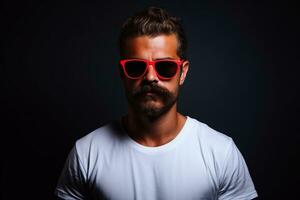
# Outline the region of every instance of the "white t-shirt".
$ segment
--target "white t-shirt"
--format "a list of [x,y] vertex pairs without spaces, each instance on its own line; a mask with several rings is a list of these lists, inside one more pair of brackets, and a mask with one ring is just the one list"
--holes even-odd
[[257,194],[244,159],[231,138],[188,116],[185,123],[179,134],[169,143],[156,147],[149,147],[141,145],[129,137],[123,128],[120,119],[98,129],[78,140],[69,155],[55,191],[56,195],[63,199],[86,199],[139,200],[188,200],[192,199],[205,200],[217,199],[222,200],[246,200],[256,198]]

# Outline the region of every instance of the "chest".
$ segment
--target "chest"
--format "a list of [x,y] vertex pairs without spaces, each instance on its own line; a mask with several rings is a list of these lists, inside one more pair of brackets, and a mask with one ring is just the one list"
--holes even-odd
[[146,155],[142,153],[131,150],[127,150],[104,157],[96,166],[94,175],[91,178],[94,182],[92,190],[99,192],[108,199],[164,199],[216,199],[217,189],[214,172],[207,165],[200,152],[195,151],[183,150],[178,149],[158,155]]

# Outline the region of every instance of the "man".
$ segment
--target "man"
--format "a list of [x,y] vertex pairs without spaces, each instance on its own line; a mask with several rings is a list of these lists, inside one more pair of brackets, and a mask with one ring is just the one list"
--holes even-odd
[[134,199],[145,200],[150,199],[178,199],[182,200],[197,199],[254,199],[257,195],[244,159],[231,138],[190,117],[177,113],[177,101],[180,86],[184,83],[190,65],[186,57],[186,38],[178,19],[169,15],[166,11],[160,8],[151,7],[130,18],[123,25],[120,36],[120,72],[128,102],[128,114],[120,119],[98,129],[78,140],[69,155],[55,192],[60,199],[111,199],[115,200]]

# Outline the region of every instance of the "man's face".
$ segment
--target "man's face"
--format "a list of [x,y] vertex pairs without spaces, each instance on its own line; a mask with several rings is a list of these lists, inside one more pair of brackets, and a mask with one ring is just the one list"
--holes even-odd
[[[188,63],[186,60],[183,64],[182,74],[180,69],[178,70],[176,75],[170,80],[160,80],[158,76],[156,75],[154,67],[150,65],[144,77],[134,80],[127,78],[123,73],[122,78],[125,89],[125,93],[130,107],[133,111],[146,116],[151,119],[155,119],[168,111],[174,106],[176,106],[179,90],[179,86],[183,84],[188,68]],[[135,58],[153,61],[161,59],[171,59],[178,60],[181,58],[177,55],[178,41],[175,34],[170,35],[160,35],[156,37],[141,36],[130,39],[127,41],[124,49],[124,56],[126,59]]]

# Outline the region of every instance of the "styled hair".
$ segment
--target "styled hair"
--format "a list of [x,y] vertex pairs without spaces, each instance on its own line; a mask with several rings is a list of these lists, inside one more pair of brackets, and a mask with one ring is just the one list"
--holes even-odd
[[140,36],[146,36],[155,37],[159,35],[167,35],[174,34],[177,36],[178,42],[177,55],[182,59],[186,59],[187,41],[186,35],[180,22],[180,19],[170,15],[167,11],[161,8],[157,7],[149,7],[142,11],[137,13],[133,16],[127,19],[123,25],[120,32],[119,41],[119,45],[121,58],[124,54],[124,50],[126,42],[129,39]]

